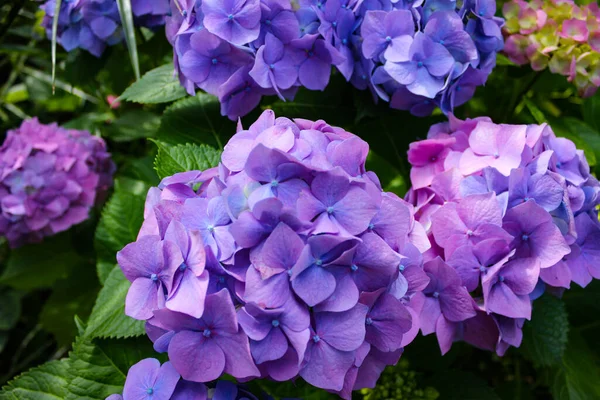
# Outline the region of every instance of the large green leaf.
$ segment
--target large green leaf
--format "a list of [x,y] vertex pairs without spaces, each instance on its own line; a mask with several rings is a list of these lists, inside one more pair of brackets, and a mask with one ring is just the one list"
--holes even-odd
[[563,357],[562,362],[550,383],[553,396],[555,400],[591,400],[600,398],[600,361],[597,357],[587,346],[582,338],[576,334],[572,334],[569,338],[569,343]]
[[139,321],[125,315],[124,311],[127,292],[131,284],[125,277],[119,267],[115,266],[108,276],[99,294],[89,319],[85,333],[85,337],[94,338],[98,337],[105,338],[123,338],[144,335],[144,325],[143,321]]
[[70,355],[70,372],[73,377],[68,384],[68,394],[65,400],[103,400],[109,395],[122,392],[124,382],[129,368],[142,359],[155,356],[151,342],[145,338],[121,340],[105,340],[91,341],[79,338],[75,344]]
[[217,98],[199,91],[196,96],[183,99],[176,102],[166,110],[161,120],[161,124],[157,136],[160,141],[173,145],[189,143],[206,144],[218,148],[222,148],[224,144],[235,132],[235,124],[220,115],[220,104]]
[[45,301],[39,319],[41,326],[47,331],[52,333],[60,346],[69,346],[74,340],[77,334],[77,328],[74,321],[75,316],[86,320],[90,314],[97,294],[99,289],[99,283],[94,269],[91,264],[87,264],[85,268],[75,268],[66,279],[59,280],[54,284],[52,293],[49,298]]
[[567,345],[569,325],[568,317],[565,305],[562,300],[547,294],[535,301],[531,321],[526,323],[523,330],[524,336],[522,350],[527,357],[537,366],[551,366],[557,364],[561,359]]
[[113,195],[104,208],[101,219],[96,230],[95,239],[95,246],[98,258],[98,275],[101,282],[105,280],[116,263],[116,253],[129,243],[135,241],[143,221],[143,214],[145,198],[145,191],[147,191],[147,185],[139,181],[133,181],[128,185],[130,189],[136,184],[140,186],[141,191],[133,192],[118,188]]
[[211,147],[204,145],[189,144],[173,146],[157,141],[158,153],[155,162],[155,168],[160,178],[170,176],[176,173],[194,170],[205,170],[217,166],[220,160],[221,152]]
[[112,124],[106,128],[106,136],[116,142],[125,142],[143,138],[149,138],[154,137],[158,128],[160,123],[160,119],[156,114],[142,110],[134,110],[124,114],[119,118],[112,122]]
[[49,362],[31,370],[17,377],[1,389],[0,394],[0,400],[62,400],[67,398],[68,392],[67,387],[70,380],[69,367],[69,360],[57,360]]
[[52,361],[24,373],[8,383],[0,392],[0,400],[103,400],[111,394],[121,393],[129,369],[132,365],[145,358],[154,357],[164,362],[166,357],[156,354],[152,347],[152,343],[145,338],[135,338],[115,340],[97,340],[93,341],[79,337],[74,344],[68,359]]
[[82,263],[82,258],[74,251],[68,232],[57,236],[46,238],[43,243],[25,246],[12,251],[7,263],[6,268],[0,278],[0,283],[6,284],[15,288],[27,290],[36,288],[49,287],[58,279],[66,277],[71,269]]
[[174,67],[173,64],[167,64],[150,71],[141,78],[126,89],[119,99],[137,103],[148,104],[164,103],[171,102],[186,96],[185,90],[180,84],[176,77],[173,76]]

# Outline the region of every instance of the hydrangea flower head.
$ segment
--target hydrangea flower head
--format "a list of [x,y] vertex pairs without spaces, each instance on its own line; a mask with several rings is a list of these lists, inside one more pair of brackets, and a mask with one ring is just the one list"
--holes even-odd
[[[410,175],[414,185],[406,197],[415,206],[416,217],[427,229],[433,247],[425,254],[425,271],[431,279],[428,287],[412,300],[420,305],[421,329],[424,334],[436,333],[442,352],[449,351],[453,341],[464,340],[478,347],[497,351],[501,356],[509,346],[520,346],[523,322],[531,318],[532,302],[546,290],[555,293],[569,288],[572,281],[584,287],[594,278],[600,277],[600,226],[598,212],[600,185],[591,173],[584,154],[569,139],[557,138],[548,125],[496,125],[486,118],[463,121],[451,117],[449,122],[433,126],[426,140],[410,144],[409,161],[414,164]],[[443,308],[449,297],[456,305]],[[451,296],[444,296],[449,289],[457,291]]]
[[51,236],[87,219],[90,209],[101,200],[112,184],[112,177],[115,167],[106,148],[106,144],[101,138],[92,136],[89,132],[59,128],[56,124],[46,125],[39,123],[37,119],[30,119],[23,122],[20,128],[9,131],[0,150],[0,235],[6,237],[12,247],[17,247],[26,243],[39,242],[46,236]]
[[393,194],[383,192],[376,176],[364,168],[369,146],[357,136],[321,121],[293,120],[276,116],[269,109],[251,126],[236,133],[224,148],[219,166],[209,170],[185,172],[166,179],[148,193],[144,222],[137,240],[118,253],[118,262],[131,283],[126,303],[126,314],[147,321],[147,331],[157,351],[168,353],[172,365],[185,380],[203,383],[213,381],[226,373],[239,379],[270,378],[280,382],[300,377],[311,384],[350,399],[351,391],[374,385],[385,365],[397,362],[403,348],[413,340],[418,328],[418,313],[412,308],[411,299],[428,285],[430,279],[423,270],[421,253],[430,247],[424,228],[415,220],[413,207]]
[[586,97],[592,96],[600,85],[600,16],[597,11],[597,4],[579,5],[571,0],[562,1],[550,0],[531,2],[514,0],[504,4],[503,11],[507,21],[504,29],[507,37],[505,51],[509,58],[519,65],[530,64],[533,69],[539,71],[549,67],[551,72],[563,75],[576,86],[581,96]]
[[[293,99],[297,88],[304,87],[310,90],[324,90],[328,84],[332,67],[337,68],[343,77],[360,90],[370,89],[374,98],[390,102],[393,108],[409,110],[416,115],[429,115],[437,105],[446,113],[467,101],[477,86],[482,85],[495,65],[495,54],[503,48],[501,30],[503,20],[495,17],[496,2],[482,0],[463,2],[462,6],[453,1],[428,0],[412,4],[388,0],[372,2],[329,0],[325,2],[303,2],[263,0],[252,1],[194,0],[186,8],[174,2],[173,16],[168,19],[168,36],[174,47],[174,60],[181,83],[191,95],[198,88],[219,96],[223,114],[234,119],[247,113],[255,107],[262,95],[277,95],[283,100]],[[191,54],[200,50],[189,40],[204,30],[224,41],[218,56],[209,56],[201,63]],[[244,90],[251,99],[245,104],[236,100]],[[206,65],[209,61],[216,66],[211,72]],[[223,62],[228,69],[218,68]],[[240,50],[247,57],[240,57]]]
[[[122,25],[116,0],[72,0],[61,2],[60,11],[58,18],[58,30],[57,41],[68,52],[78,48],[85,50],[97,57],[101,56],[107,46],[114,45],[121,42],[123,38]],[[169,0],[132,0],[132,10],[136,26],[143,26],[149,28],[156,28],[165,24],[165,16],[170,12]],[[42,25],[46,32],[49,39],[52,35],[52,26],[56,8],[56,0],[48,0],[40,7],[45,13]]]
[[169,361],[161,365],[157,359],[148,358],[142,360],[135,364],[129,369],[122,394],[112,394],[105,400],[187,400],[191,399],[200,400],[234,400],[239,399],[256,400],[260,398],[249,392],[247,388],[225,380],[219,380],[210,386],[200,383],[184,380]]

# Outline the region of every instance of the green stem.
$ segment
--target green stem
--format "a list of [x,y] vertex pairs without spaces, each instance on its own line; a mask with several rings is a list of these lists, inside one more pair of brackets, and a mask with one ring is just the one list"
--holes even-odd
[[508,106],[501,121],[504,123],[509,123],[511,118],[514,116],[515,110],[517,106],[521,101],[521,100],[529,91],[538,79],[541,74],[537,72],[533,71],[533,74],[529,75],[529,76],[525,84],[521,90],[517,90],[521,83],[519,79],[515,83],[515,87]]

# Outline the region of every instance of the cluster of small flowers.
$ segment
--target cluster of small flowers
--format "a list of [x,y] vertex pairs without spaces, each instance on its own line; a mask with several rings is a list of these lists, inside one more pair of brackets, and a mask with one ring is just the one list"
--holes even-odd
[[472,97],[477,86],[483,85],[496,64],[496,54],[504,48],[501,30],[504,20],[495,16],[496,0],[466,0],[462,2],[451,0],[401,0],[376,2],[372,1],[357,2],[360,6],[356,17],[357,21],[362,20],[360,34],[349,32],[347,41],[355,46],[351,53],[356,61],[353,80],[358,89],[369,87],[374,94],[389,102],[392,108],[410,110],[412,114],[419,116],[429,115],[437,105],[445,113],[451,112],[454,108],[463,104]]
[[[161,365],[157,359],[147,358],[135,364],[129,369],[122,395],[114,394],[106,398],[106,400],[195,400],[260,400],[242,386],[238,386],[229,381],[223,380],[218,381],[212,388],[202,383],[183,380],[169,361]],[[260,397],[267,400],[271,397]]]
[[532,1],[512,0],[504,5],[503,10],[506,20],[505,30],[506,38],[505,52],[512,61],[520,65],[529,63],[534,70],[540,71],[548,67],[552,72],[568,77],[569,82],[573,82],[583,97],[588,97],[594,94],[600,84],[600,9],[597,3],[593,2],[587,5],[578,5],[571,0],[536,0]]
[[243,380],[258,377],[284,381],[300,376],[311,384],[350,398],[352,390],[373,386],[384,367],[397,362],[405,345],[412,341],[418,331],[418,318],[410,307],[411,298],[429,283],[420,263],[420,253],[430,247],[423,227],[414,220],[412,207],[394,194],[383,192],[375,174],[364,169],[369,146],[357,136],[321,121],[278,119],[269,109],[246,131],[240,127],[224,149],[219,166],[202,172],[194,171],[173,175],[148,192],[144,221],[137,240],[118,253],[117,261],[132,284],[126,299],[125,314],[147,322],[146,329],[158,352],[168,352],[170,362],[186,381],[209,382],[226,373]]
[[290,0],[174,0],[172,14],[167,23],[167,35],[174,48],[174,62],[182,84],[192,96],[197,88],[218,96],[222,105],[221,113],[234,119],[247,113],[256,107],[263,95],[277,95],[282,99],[292,99],[300,86],[313,90],[324,90],[330,80],[331,66],[336,66],[342,75],[360,89],[370,89],[375,97],[390,101],[392,107],[409,110],[416,115],[429,115],[437,104],[446,112],[468,100],[477,86],[484,83],[495,65],[496,53],[504,47],[501,32],[503,20],[495,17],[496,0],[469,0],[458,6],[455,0],[398,1],[316,0],[301,0],[297,3]]
[[[95,56],[100,57],[107,46],[115,45],[123,40],[123,31],[121,27],[121,21],[117,4],[117,0],[66,0],[61,2],[61,6],[58,21],[57,41],[67,52],[79,48],[86,50]],[[135,26],[141,26],[154,29],[165,24],[165,16],[170,13],[169,0],[131,0]],[[45,13],[42,25],[46,30],[48,38],[52,38],[52,26],[56,8],[56,0],[48,0],[40,7]]]
[[406,197],[416,208],[416,217],[427,229],[432,247],[426,254],[425,270],[432,281],[423,293],[413,298],[413,304],[421,303],[421,329],[424,335],[436,332],[443,354],[450,349],[453,341],[462,339],[476,346],[497,351],[501,355],[511,346],[519,347],[522,337],[522,327],[525,320],[531,318],[532,302],[546,291],[560,295],[573,281],[584,288],[593,278],[600,278],[600,226],[597,208],[600,203],[600,184],[591,174],[583,152],[568,139],[557,138],[548,125],[496,125],[487,118],[461,121],[451,117],[450,122],[432,126],[427,139],[412,144],[407,155],[412,165],[411,176],[413,187]]
[[115,167],[106,148],[105,142],[86,131],[62,129],[55,124],[49,125],[40,124],[37,119],[31,119],[23,122],[20,128],[8,132],[0,151],[0,236],[6,237],[12,247],[17,247],[26,243],[39,242],[43,237],[53,235],[87,219],[90,209],[110,188]]

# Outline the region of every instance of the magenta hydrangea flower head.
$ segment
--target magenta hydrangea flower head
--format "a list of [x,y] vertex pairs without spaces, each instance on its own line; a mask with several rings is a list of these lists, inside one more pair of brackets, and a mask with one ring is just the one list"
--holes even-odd
[[[85,50],[97,57],[101,56],[107,46],[113,45],[121,42],[123,38],[123,30],[116,0],[70,0],[61,2],[60,12],[58,18],[58,31],[57,40],[65,50],[69,52],[77,48]],[[154,29],[165,24],[165,16],[170,12],[169,0],[132,0],[132,9],[136,26],[141,26]],[[46,32],[49,39],[52,34],[52,25],[56,8],[56,0],[48,0],[40,7],[45,13],[42,25]]]
[[[414,186],[406,196],[415,208],[415,217],[427,230],[432,246],[425,256],[425,271],[432,280],[422,293],[417,293],[412,302],[421,314],[421,329],[424,334],[436,333],[442,352],[449,351],[453,341],[464,340],[478,347],[497,351],[501,355],[511,346],[520,346],[523,322],[531,318],[533,300],[547,290],[552,293],[561,293],[574,282],[584,287],[594,278],[600,278],[600,224],[598,220],[600,184],[591,173],[584,154],[568,139],[556,137],[549,125],[496,125],[486,118],[461,121],[451,116],[449,122],[433,126],[425,140],[411,144],[408,157],[413,166],[410,176]],[[449,297],[458,304],[443,308]],[[452,296],[443,296],[450,287],[456,291]]]
[[425,228],[414,218],[414,207],[393,194],[383,192],[376,176],[364,168],[369,146],[357,136],[321,121],[293,120],[276,116],[268,109],[247,130],[240,127],[224,148],[219,166],[208,170],[184,172],[167,178],[148,192],[144,222],[137,240],[118,253],[117,260],[131,284],[126,302],[126,314],[147,321],[147,331],[157,351],[168,353],[172,365],[185,380],[204,383],[213,381],[225,373],[242,380],[261,378],[285,381],[301,377],[310,384],[350,398],[352,390],[373,386],[386,365],[396,363],[404,347],[413,340],[418,330],[419,313],[412,301],[431,281],[424,270],[422,253],[430,248]]
[[565,76],[569,82],[573,83],[582,97],[592,96],[600,85],[600,17],[597,4],[578,5],[573,1],[542,0],[529,2],[518,0],[513,0],[504,4],[503,12],[507,22],[504,28],[506,39],[505,52],[512,61],[520,65],[529,64],[537,72],[549,67],[551,72]]
[[219,380],[210,386],[200,383],[184,380],[169,361],[161,365],[157,359],[148,358],[142,360],[135,364],[129,369],[122,394],[112,394],[106,400],[209,400],[234,400],[238,399],[257,400],[261,398],[251,393],[245,387],[226,380]]
[[[174,63],[182,84],[192,96],[198,88],[218,96],[222,104],[222,113],[233,119],[246,114],[257,105],[262,95],[277,95],[283,100],[292,100],[298,87],[323,91],[328,85],[332,67],[336,67],[344,78],[360,90],[370,89],[375,98],[390,102],[391,107],[407,110],[418,116],[429,115],[437,105],[446,113],[470,99],[476,87],[484,84],[495,63],[495,55],[504,47],[501,31],[503,20],[495,17],[496,0],[468,0],[459,5],[453,1],[428,0],[409,4],[403,1],[300,1],[282,0],[236,1],[230,0],[190,1],[174,0],[172,14],[167,25],[168,37],[174,47]],[[212,35],[219,40],[219,46],[206,39]]]
[[11,247],[17,247],[27,243],[40,242],[43,238],[66,230],[70,227],[87,219],[90,209],[102,200],[112,184],[112,176],[115,170],[115,166],[106,150],[106,144],[100,137],[92,136],[89,132],[60,128],[56,124],[46,125],[42,124],[35,118],[23,122],[19,128],[7,132],[6,138],[0,149],[0,235],[7,238]]

